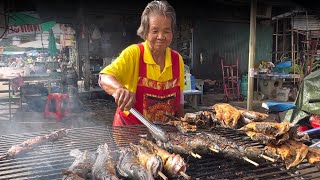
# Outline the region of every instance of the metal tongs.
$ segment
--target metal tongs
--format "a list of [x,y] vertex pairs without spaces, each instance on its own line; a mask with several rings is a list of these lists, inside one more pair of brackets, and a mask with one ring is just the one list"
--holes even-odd
[[144,124],[149,130],[152,135],[156,140],[160,140],[162,142],[166,142],[168,141],[168,137],[165,131],[159,127],[155,125],[148,120],[139,112],[136,109],[132,108],[128,111],[131,113],[138,119],[140,120],[140,122]]

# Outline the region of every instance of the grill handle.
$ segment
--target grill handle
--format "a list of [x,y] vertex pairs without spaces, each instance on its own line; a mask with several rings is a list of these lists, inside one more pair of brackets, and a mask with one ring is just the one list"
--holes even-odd
[[148,120],[139,112],[136,109],[132,108],[128,111],[131,113],[143,124],[148,128],[150,132],[156,140],[159,140],[163,142],[167,142],[168,140],[168,138],[166,132],[159,127],[155,125]]

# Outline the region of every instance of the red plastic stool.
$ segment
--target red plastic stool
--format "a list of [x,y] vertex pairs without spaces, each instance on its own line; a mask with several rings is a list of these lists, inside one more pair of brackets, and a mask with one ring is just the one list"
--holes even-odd
[[45,109],[44,113],[44,117],[47,118],[50,116],[54,116],[56,118],[56,122],[60,122],[62,118],[63,117],[67,116],[71,111],[70,99],[68,94],[56,93],[52,93],[48,95]]

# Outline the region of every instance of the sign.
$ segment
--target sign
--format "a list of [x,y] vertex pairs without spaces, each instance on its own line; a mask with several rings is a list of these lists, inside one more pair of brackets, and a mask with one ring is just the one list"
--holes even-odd
[[27,25],[21,25],[13,26],[9,26],[7,33],[7,36],[13,36],[28,35],[33,34],[40,33],[42,32],[41,25],[39,24],[33,25],[29,25],[29,24]]

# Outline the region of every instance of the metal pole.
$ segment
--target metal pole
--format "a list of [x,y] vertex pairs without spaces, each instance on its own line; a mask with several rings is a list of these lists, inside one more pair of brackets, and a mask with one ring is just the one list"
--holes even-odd
[[275,42],[276,40],[275,47],[275,53],[276,51],[275,58],[275,62],[279,61],[278,60],[278,18],[276,18],[276,35],[275,39],[276,37]]
[[247,108],[248,110],[252,110],[253,94],[254,73],[255,52],[256,44],[256,17],[257,1],[255,0],[251,0],[251,5],[250,24],[250,29],[249,48],[249,53],[248,72],[248,89]]
[[295,68],[295,57],[294,46],[295,48],[294,43],[294,34],[293,27],[294,29],[293,25],[294,27],[293,12],[291,15],[291,60],[293,68],[294,77],[293,80],[295,85],[295,73],[296,75]]

